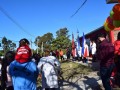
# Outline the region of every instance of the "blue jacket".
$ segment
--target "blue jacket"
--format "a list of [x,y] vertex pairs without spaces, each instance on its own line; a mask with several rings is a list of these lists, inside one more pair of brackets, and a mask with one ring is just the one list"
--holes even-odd
[[36,82],[37,82],[38,70],[36,64],[32,61],[24,63],[22,63],[22,64],[18,62],[15,60],[12,62],[11,63],[9,69],[9,74],[11,75],[13,83],[14,89],[15,90],[36,90],[36,85],[37,87]]

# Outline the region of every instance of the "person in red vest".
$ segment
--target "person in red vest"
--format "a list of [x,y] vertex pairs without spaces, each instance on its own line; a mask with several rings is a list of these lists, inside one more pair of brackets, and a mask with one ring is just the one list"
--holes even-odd
[[30,44],[28,40],[25,38],[24,38],[20,40],[19,43],[19,47],[17,49],[15,57],[16,58],[14,59],[20,63],[24,63],[29,61],[32,55],[31,48],[30,50],[29,44]]

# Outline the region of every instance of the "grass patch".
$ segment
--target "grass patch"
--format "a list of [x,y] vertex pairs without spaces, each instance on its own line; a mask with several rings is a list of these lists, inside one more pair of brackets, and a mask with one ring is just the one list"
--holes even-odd
[[82,65],[78,63],[67,61],[66,62],[62,62],[61,65],[61,75],[63,79],[67,80],[71,78],[71,77],[74,78],[76,76],[81,75],[85,75],[90,74],[88,73],[92,71],[93,70],[89,67],[84,65]]

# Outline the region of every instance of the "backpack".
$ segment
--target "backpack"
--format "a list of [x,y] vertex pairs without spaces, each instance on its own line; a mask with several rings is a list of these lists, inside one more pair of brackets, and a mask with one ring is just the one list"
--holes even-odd
[[55,64],[54,65],[50,62],[45,62],[47,63],[42,64],[41,69],[41,73],[43,71],[43,67],[47,64],[48,64],[53,67],[54,70],[56,75],[58,76],[59,74],[59,70]]

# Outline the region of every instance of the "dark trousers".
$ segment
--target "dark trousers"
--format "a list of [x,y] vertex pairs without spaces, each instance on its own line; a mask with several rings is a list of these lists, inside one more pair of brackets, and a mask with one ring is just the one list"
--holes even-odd
[[82,61],[84,62],[82,63],[88,63],[88,59],[84,57]]
[[14,90],[13,86],[10,86],[5,89],[7,90]]
[[67,59],[70,59],[70,54],[67,54]]
[[60,56],[62,62],[64,60],[63,56]]
[[112,88],[110,84],[110,79],[113,69],[115,66],[113,63],[112,65],[111,65],[108,67],[100,67],[100,74],[104,88],[106,89],[104,90],[112,90]]
[[92,60],[94,63],[96,60],[96,55],[94,53],[92,56],[93,59]]

